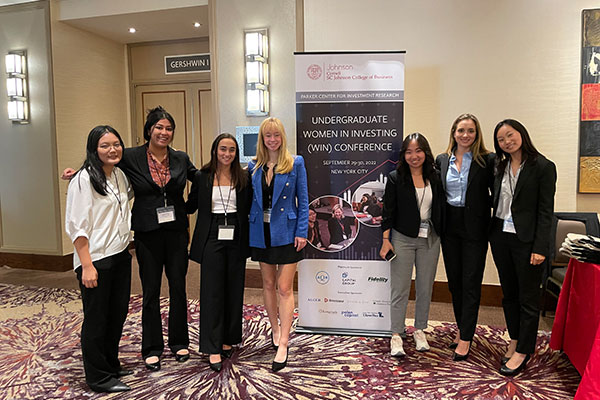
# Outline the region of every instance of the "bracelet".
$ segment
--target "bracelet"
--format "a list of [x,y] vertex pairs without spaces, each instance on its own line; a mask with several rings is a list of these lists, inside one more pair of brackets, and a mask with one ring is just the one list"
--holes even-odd
[[383,240],[389,240],[389,237],[383,237]]

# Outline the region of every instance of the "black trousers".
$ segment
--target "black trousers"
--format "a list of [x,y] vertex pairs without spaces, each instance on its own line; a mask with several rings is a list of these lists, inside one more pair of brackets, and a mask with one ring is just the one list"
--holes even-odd
[[487,236],[479,239],[474,239],[469,235],[464,223],[464,207],[454,207],[447,205],[447,229],[441,240],[444,261],[449,289],[452,295],[453,310],[460,333],[460,340],[471,341],[474,335],[478,316],[481,293],[481,288],[488,246]]
[[532,243],[525,243],[520,241],[515,234],[502,232],[503,221],[497,218],[493,218],[490,241],[493,256],[498,272],[503,293],[503,307],[508,331],[511,339],[518,340],[516,352],[527,354],[534,354],[537,335],[539,316],[540,286],[542,278],[544,263],[535,266],[530,264],[530,259],[532,251]]
[[161,228],[150,232],[135,232],[135,245],[143,294],[142,323],[142,357],[160,356],[164,348],[160,307],[160,290],[163,271],[163,266],[168,281],[170,301],[168,324],[168,344],[172,352],[187,348],[189,344],[188,327],[188,307],[186,293],[186,277],[188,266],[188,231],[172,231]]
[[[223,215],[213,215],[208,239],[204,249],[201,265],[200,320],[200,351],[209,354],[220,354],[223,344],[233,345],[242,342],[242,314],[246,259],[242,253],[242,247],[239,242],[239,229],[236,225],[236,232],[232,241],[218,240],[218,225],[225,223]],[[228,225],[236,224],[236,219],[228,215]]]
[[106,383],[120,370],[120,363],[118,359],[118,350],[124,324],[128,311],[131,282],[131,255],[125,250],[118,254],[93,262],[98,272],[98,285],[94,288],[86,288],[82,283],[82,266],[78,267],[75,271],[78,279],[82,297],[84,319],[82,324],[81,337],[82,356],[87,384],[92,387]]

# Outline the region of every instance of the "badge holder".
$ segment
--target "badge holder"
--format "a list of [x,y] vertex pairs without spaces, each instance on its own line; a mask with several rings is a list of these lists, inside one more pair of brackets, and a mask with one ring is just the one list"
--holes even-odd
[[507,233],[511,233],[516,234],[516,231],[514,223],[512,219],[512,217],[511,215],[508,219],[504,220],[503,227],[503,232]]
[[429,224],[426,222],[421,222],[420,225],[419,230],[418,237],[423,238],[427,238],[428,236],[429,228]]
[[175,211],[174,206],[167,206],[166,192],[164,195],[164,202],[165,206],[157,208],[156,210],[159,224],[171,222],[175,221],[176,217],[175,216]]
[[271,209],[269,208],[263,212],[263,222],[266,223],[270,223],[271,215]]

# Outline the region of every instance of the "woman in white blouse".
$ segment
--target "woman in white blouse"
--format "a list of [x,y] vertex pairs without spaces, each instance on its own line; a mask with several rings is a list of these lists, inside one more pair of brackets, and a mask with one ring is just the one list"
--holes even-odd
[[66,231],[75,246],[74,267],[81,289],[84,317],[81,334],[82,355],[87,385],[93,390],[100,392],[119,392],[129,390],[129,386],[117,379],[133,372],[122,368],[118,359],[118,347],[128,310],[131,276],[131,256],[127,250],[131,238],[130,227],[130,210],[128,202],[129,183],[123,172],[114,166],[121,160],[124,144],[117,131],[112,127],[104,125],[93,128],[88,137],[85,162],[71,181],[68,188],[66,211]]

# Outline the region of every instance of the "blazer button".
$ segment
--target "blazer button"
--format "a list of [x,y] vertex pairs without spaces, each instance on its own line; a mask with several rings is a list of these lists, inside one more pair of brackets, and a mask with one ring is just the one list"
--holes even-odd
[[283,196],[284,201],[286,198],[287,200],[287,196]]
[[289,182],[288,183],[287,181],[286,186],[289,186]]
[[283,212],[284,210],[284,208],[281,208],[280,211]]

